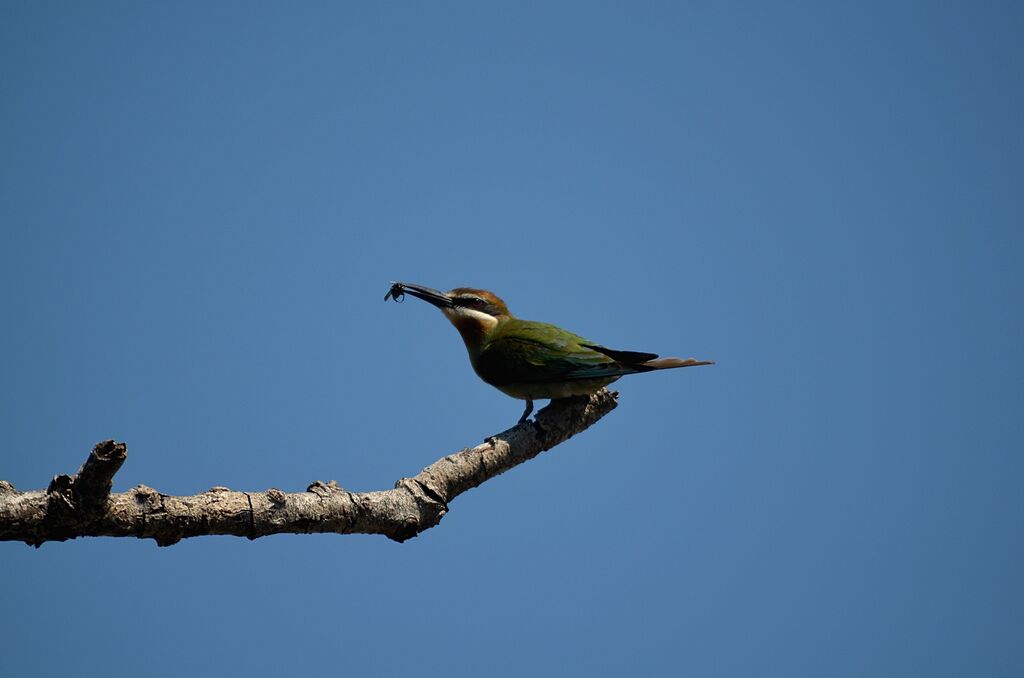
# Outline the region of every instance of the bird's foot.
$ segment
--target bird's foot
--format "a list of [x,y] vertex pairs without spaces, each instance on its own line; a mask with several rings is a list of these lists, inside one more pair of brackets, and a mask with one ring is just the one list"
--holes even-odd
[[534,407],[532,399],[526,399],[526,408],[518,422],[520,424],[526,422],[529,416],[532,412]]

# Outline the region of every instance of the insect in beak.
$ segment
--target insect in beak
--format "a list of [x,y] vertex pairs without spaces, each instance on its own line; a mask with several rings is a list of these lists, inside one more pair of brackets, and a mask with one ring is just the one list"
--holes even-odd
[[392,284],[389,290],[385,295],[384,300],[394,299],[395,302],[400,303],[404,301],[405,294],[402,283],[392,283]]

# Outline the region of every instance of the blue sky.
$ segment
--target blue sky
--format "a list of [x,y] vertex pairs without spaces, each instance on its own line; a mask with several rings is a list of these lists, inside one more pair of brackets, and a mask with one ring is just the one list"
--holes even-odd
[[110,675],[203,673],[217,668],[264,673],[321,665],[385,676],[435,670],[449,675],[1012,676],[1024,673],[1021,311],[1024,187],[1024,13],[1016,3],[300,3],[5,3],[0,8],[0,419],[5,435],[0,476],[27,490],[78,467],[95,441],[115,437],[130,447],[114,489],[145,483],[169,494],[192,494],[213,486],[298,491],[319,478],[356,490],[379,489],[516,422],[522,406],[475,379],[456,333],[425,303],[383,304],[389,280],[494,289],[520,317],[554,322],[614,348],[717,359],[717,366],[624,378],[620,408],[585,434],[457,499],[440,526],[401,546],[379,537],[196,538],[162,550],[149,541],[98,539],[43,545],[0,544],[4,608],[0,674],[58,673],[53,654]]

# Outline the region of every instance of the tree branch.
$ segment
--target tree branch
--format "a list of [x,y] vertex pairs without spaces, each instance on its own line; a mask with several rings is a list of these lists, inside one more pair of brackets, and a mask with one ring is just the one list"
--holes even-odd
[[481,444],[444,457],[413,477],[400,479],[392,490],[358,493],[343,489],[335,482],[313,482],[305,492],[286,493],[273,487],[265,492],[238,492],[221,486],[193,496],[169,496],[142,484],[123,493],[111,493],[112,479],[127,457],[126,444],[107,441],[98,443],[76,475],[56,475],[46,490],[19,492],[9,482],[0,480],[0,541],[23,541],[31,545],[86,536],[103,536],[151,538],[164,547],[186,538],[203,535],[236,535],[253,539],[270,534],[291,533],[382,534],[400,543],[438,524],[455,497],[557,445],[592,425],[617,406],[617,393],[603,389],[589,396],[556,400],[536,414],[536,418],[491,437]]

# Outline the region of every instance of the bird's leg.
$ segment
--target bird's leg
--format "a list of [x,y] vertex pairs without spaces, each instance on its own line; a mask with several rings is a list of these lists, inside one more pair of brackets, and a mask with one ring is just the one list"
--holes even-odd
[[519,421],[520,424],[526,421],[533,410],[533,400],[528,398],[526,401],[526,408]]

